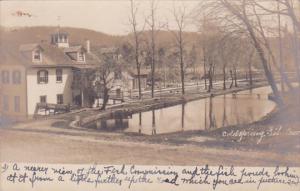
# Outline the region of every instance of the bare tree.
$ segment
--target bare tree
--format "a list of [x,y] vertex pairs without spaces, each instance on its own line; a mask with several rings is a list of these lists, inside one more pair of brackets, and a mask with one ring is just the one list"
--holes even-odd
[[[300,75],[299,56],[299,44],[298,33],[300,30],[300,24],[299,17],[297,17],[296,12],[297,7],[295,7],[296,2],[295,1],[295,0],[272,0],[267,2],[271,3],[273,2],[278,4],[278,6],[273,8],[265,5],[263,3],[267,1],[264,1],[252,0],[255,1],[255,5],[267,12],[271,14],[276,14],[286,16],[290,18],[293,23],[294,37],[294,63],[296,72],[298,77],[298,81],[300,82]],[[280,19],[280,15],[279,18],[277,19]]]
[[173,11],[173,15],[176,23],[176,27],[177,27],[176,31],[171,31],[175,38],[176,44],[177,49],[178,47],[179,55],[180,73],[181,85],[182,89],[182,93],[184,96],[185,92],[185,81],[184,83],[185,78],[185,74],[184,53],[185,43],[183,35],[186,25],[187,14],[186,11],[186,7],[184,6],[178,8],[176,8],[174,4]]
[[203,74],[205,86],[205,90],[207,90],[207,68],[206,70],[207,63],[207,59],[206,54],[207,50],[206,45],[207,44],[206,41],[207,40],[206,37],[206,18],[204,15],[203,20],[201,23],[202,27],[202,30],[200,42],[202,45],[203,62]]
[[[278,26],[278,33],[279,49],[279,58],[280,68],[281,66],[280,70],[283,71],[283,66],[284,68],[283,61],[283,48],[282,41],[281,24],[281,14],[279,13],[277,14]],[[284,91],[285,89],[284,83],[282,79],[281,81],[281,91]],[[277,10],[280,11],[280,5],[278,1],[277,4]]]
[[143,98],[142,97],[141,86],[141,65],[140,56],[141,52],[140,47],[140,38],[144,27],[140,30],[138,29],[137,16],[138,8],[134,0],[130,0],[130,16],[129,21],[132,28],[133,35],[134,41],[134,46],[135,52],[134,50],[134,55],[136,66],[137,71],[138,83],[139,99]]
[[[267,0],[262,0],[258,1],[256,0],[256,5],[266,11],[270,13],[276,14],[280,13],[279,14],[287,16],[291,19],[297,29],[300,30],[300,22],[298,17],[297,16],[296,11],[297,7],[295,7],[295,0],[271,0],[265,1]],[[272,7],[264,5],[264,2],[273,3],[271,2],[278,3],[280,7],[283,7],[279,10],[275,7],[272,8]],[[298,1],[300,2],[299,0]]]
[[231,87],[233,86],[233,82],[235,81],[235,86],[237,86],[236,66],[237,64],[237,54],[241,54],[240,50],[241,49],[237,46],[241,43],[238,41],[238,37],[233,36],[233,33],[224,33],[224,35],[220,41],[218,42],[220,43],[218,51],[220,52],[220,56],[222,64],[223,82],[223,89],[226,90],[226,82],[227,76],[226,74],[227,66],[231,63],[234,73],[233,74],[232,69],[230,72],[232,80]]
[[[293,88],[286,74],[286,70],[283,64],[281,62],[279,67],[278,64],[271,47],[268,39],[266,36],[265,32],[265,28],[267,28],[267,26],[263,26],[262,22],[261,21],[260,15],[256,10],[256,8],[255,3],[252,2],[256,0],[249,0],[249,5],[251,5],[253,10],[253,15],[255,16],[257,25],[253,25],[253,26],[260,35],[261,37],[261,43],[266,49],[269,54],[272,61],[273,65],[280,74],[282,80],[281,81],[285,83],[290,90],[294,89]],[[280,31],[280,28],[279,29]]]
[[220,8],[224,7],[226,9],[222,11],[227,11],[233,16],[235,20],[239,21],[239,25],[243,27],[249,36],[252,42],[261,61],[265,74],[266,77],[273,91],[273,92],[275,99],[279,106],[283,106],[283,101],[276,85],[275,79],[268,66],[268,61],[267,61],[264,49],[262,46],[259,36],[253,23],[252,13],[249,13],[249,5],[247,0],[239,0],[232,2],[233,1],[223,0],[217,0],[216,2],[222,6],[218,8]]
[[215,64],[216,64],[215,60],[215,56],[211,54],[209,54],[207,59],[208,67],[209,67],[208,70],[208,75],[207,73],[209,82],[208,87],[208,92],[211,92],[213,88],[213,79],[215,72]]
[[74,82],[72,87],[76,89],[77,87],[80,91],[80,96],[76,96],[74,101],[82,107],[92,107],[95,97],[96,97],[95,94],[93,86],[93,70],[89,69],[82,69],[80,70],[76,70],[75,69],[73,79],[74,77]]
[[156,57],[157,48],[156,41],[156,36],[162,26],[161,27],[157,21],[156,14],[158,5],[158,1],[154,0],[151,0],[150,3],[150,14],[148,18],[146,18],[146,22],[150,29],[150,33],[151,59],[151,65],[150,63],[151,69],[151,96],[153,99],[154,95],[155,84],[156,76],[155,78],[156,60],[157,62]]
[[105,110],[109,99],[109,92],[113,85],[113,82],[115,78],[115,72],[117,72],[118,64],[118,57],[116,54],[110,55],[104,54],[100,56],[97,56],[93,54],[93,56],[98,62],[99,63],[97,67],[94,71],[93,77],[94,76],[95,89],[97,89],[101,95],[103,102],[101,107],[100,110]]
[[205,89],[207,89],[207,78],[208,80],[208,92],[210,92],[213,88],[213,81],[216,68],[218,63],[222,62],[219,57],[219,49],[222,42],[223,35],[223,31],[221,31],[220,27],[208,17],[204,17],[203,22],[201,22],[201,29],[200,27],[201,34],[201,38],[203,57],[204,77],[203,75],[205,82]]

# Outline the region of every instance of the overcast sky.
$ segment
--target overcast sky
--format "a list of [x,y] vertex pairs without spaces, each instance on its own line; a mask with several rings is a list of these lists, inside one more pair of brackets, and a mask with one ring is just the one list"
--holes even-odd
[[[129,23],[130,3],[128,0],[105,0],[73,1],[69,0],[65,1],[54,0],[48,1],[36,1],[0,1],[1,9],[1,18],[0,22],[2,26],[10,27],[27,26],[57,26],[57,25],[92,29],[94,30],[116,35],[130,33]],[[174,25],[172,11],[174,7],[185,5],[187,12],[191,12],[197,5],[199,1],[195,0],[174,1],[172,0],[160,0],[158,3],[158,8],[157,13],[159,20],[163,23],[168,22],[171,29]],[[144,0],[140,0],[138,4],[139,8],[138,19],[141,23],[148,14],[147,12],[150,6],[149,1]],[[18,10],[27,13],[34,15],[32,17],[24,16],[20,17],[15,15]],[[196,27],[191,24],[186,29],[190,31],[195,31]]]

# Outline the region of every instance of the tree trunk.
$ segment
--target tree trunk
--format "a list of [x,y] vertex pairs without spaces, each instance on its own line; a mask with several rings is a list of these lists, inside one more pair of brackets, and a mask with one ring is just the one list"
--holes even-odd
[[271,51],[270,47],[268,46],[267,45],[267,49],[271,58],[276,69],[277,70],[279,71],[281,78],[281,83],[285,83],[289,89],[289,90],[293,90],[293,88],[288,78],[286,73],[285,72],[286,70],[284,65],[282,64],[284,63],[280,63],[279,69],[278,67],[278,63],[277,65],[276,60],[274,55]]
[[179,40],[180,52],[180,65],[181,81],[182,91],[182,95],[185,95],[185,90],[184,75],[184,68],[183,53],[183,42],[182,35],[182,31],[178,32],[180,33],[179,36],[180,42]]
[[156,135],[156,127],[155,114],[155,110],[152,110],[152,135]]
[[230,70],[231,81],[230,90],[232,88],[234,83],[234,79],[232,70]]
[[182,131],[184,131],[185,121],[185,103],[182,103],[182,108],[181,117],[181,121]]
[[[264,45],[266,48],[269,54],[269,56],[273,62],[275,68],[279,71],[281,78],[282,86],[284,81],[285,85],[286,84],[289,89],[289,90],[293,90],[293,88],[288,78],[288,77],[285,72],[286,71],[285,67],[282,62],[282,56],[281,39],[281,32],[279,32],[280,43],[279,41],[280,47],[280,63],[279,67],[276,59],[272,51],[272,49],[269,42],[267,38],[265,37],[264,32],[262,32],[262,36],[262,37],[264,41]],[[261,30],[262,31],[264,30],[260,22],[258,22],[259,26]],[[269,64],[271,63],[269,58]],[[280,25],[279,27],[279,31],[280,31]],[[270,71],[272,74],[271,68]]]
[[249,69],[248,67],[249,70],[248,73],[249,71],[249,84],[251,88],[253,84],[252,70],[252,64],[251,59],[248,64]]
[[234,69],[234,81],[235,87],[238,87],[237,80],[237,70],[235,66]]
[[204,76],[205,86],[205,90],[207,90],[207,81],[206,77],[207,79],[206,65],[206,60],[205,49],[203,46],[203,55],[204,53],[203,57],[203,61],[204,65],[203,64],[204,68],[203,67],[204,71]]
[[135,46],[136,44],[135,51],[135,58],[137,71],[138,77],[137,75],[138,79],[138,87],[139,95],[139,99],[141,99],[142,95],[141,90],[141,86],[140,71],[141,66],[139,58],[139,44],[138,33],[137,35],[136,29],[134,29],[135,41]]
[[151,70],[151,97],[153,98],[154,97],[154,93],[155,81],[155,76],[154,78],[155,72],[155,68],[154,63],[150,64],[152,65]]
[[106,87],[104,87],[103,96],[103,103],[101,108],[99,109],[101,110],[105,110],[106,108],[107,102],[108,104],[109,97],[108,92],[108,88]]
[[209,129],[211,129],[215,128],[214,118],[213,107],[213,99],[211,96],[209,99]]
[[140,100],[142,98],[141,85],[140,72],[140,66],[137,66],[137,71],[138,77],[137,75],[138,79],[138,84],[139,98]]
[[281,108],[284,104],[284,103],[280,95],[275,81],[273,75],[270,71],[268,67],[268,65],[267,61],[265,57],[265,54],[262,48],[257,40],[254,32],[249,23],[246,22],[247,28],[249,32],[250,36],[254,43],[254,46],[261,60],[261,62],[263,66],[265,73],[266,76],[269,83],[271,87],[277,103]]
[[135,57],[136,67],[138,76],[138,84],[139,98],[140,100],[142,96],[141,87],[140,71],[141,65],[139,58],[140,54],[139,43],[140,43],[139,38],[139,33],[137,29],[136,14],[137,9],[134,5],[134,1],[132,0],[131,1],[131,17],[132,21],[131,22],[132,27],[134,36],[135,50]]
[[155,47],[154,28],[152,28],[152,35],[151,33],[152,41],[152,52],[151,67],[151,96],[153,99],[154,95],[155,81]]
[[262,65],[264,69],[265,74],[269,84],[271,87],[276,101],[279,107],[281,107],[285,104],[284,103],[280,95],[274,79],[273,75],[270,71],[268,67],[268,63],[263,49],[258,41],[253,28],[247,16],[246,12],[245,1],[244,3],[242,13],[241,13],[233,6],[226,0],[227,1],[223,1],[223,4],[235,15],[244,23],[247,30],[253,42],[255,48],[260,58]]
[[211,63],[210,64],[210,65],[208,73],[209,83],[208,92],[212,92],[211,91],[213,88],[213,67]]

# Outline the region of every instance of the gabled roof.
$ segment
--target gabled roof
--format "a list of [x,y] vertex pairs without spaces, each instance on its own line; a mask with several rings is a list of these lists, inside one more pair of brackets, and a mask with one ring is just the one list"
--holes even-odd
[[31,43],[33,44],[24,44],[20,45],[19,50],[22,51],[32,51],[38,48],[41,48],[39,44],[35,43]]
[[76,45],[78,46],[67,47],[69,48],[64,48],[64,52],[68,53],[70,52],[74,52],[83,51],[81,50],[85,51],[85,50],[82,45]]
[[[45,41],[40,43],[24,44],[20,45],[12,43],[0,43],[0,65],[22,65],[26,67],[65,67],[88,68],[92,68],[100,64],[101,62],[100,58],[92,53],[85,53],[85,62],[78,62],[71,59],[66,53],[66,51],[73,51],[82,49],[85,50],[83,46],[79,45],[70,47],[66,49],[62,48],[58,48],[58,47]],[[38,48],[42,50],[42,62],[32,62],[32,51]]]
[[43,54],[42,63],[37,65],[72,65],[77,63],[73,61],[62,51],[62,49],[50,44],[46,43],[42,43],[41,46],[44,49]]

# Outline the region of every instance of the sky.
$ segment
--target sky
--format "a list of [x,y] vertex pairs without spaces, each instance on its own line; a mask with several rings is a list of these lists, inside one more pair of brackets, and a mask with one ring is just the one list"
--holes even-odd
[[[91,29],[109,34],[118,35],[128,34],[130,31],[129,19],[130,9],[130,4],[129,0],[92,0],[80,1],[68,0],[62,1],[58,0],[42,1],[43,0],[25,1],[8,0],[4,1],[0,1],[1,15],[0,25],[7,27],[38,26],[66,26]],[[174,29],[175,24],[172,12],[175,6],[179,9],[179,7],[185,6],[188,13],[192,12],[199,2],[196,0],[158,0],[157,17],[159,19],[161,24],[168,23],[169,27]],[[149,1],[143,0],[139,0],[137,4],[139,8],[138,19],[139,26],[142,27],[145,19],[149,14],[149,9],[150,5]],[[187,31],[196,31],[196,26],[191,21],[186,28]],[[28,13],[33,16],[16,16],[17,11]]]

